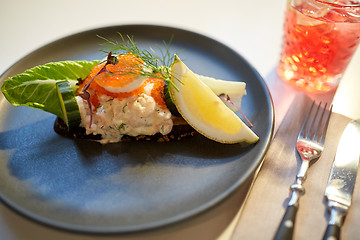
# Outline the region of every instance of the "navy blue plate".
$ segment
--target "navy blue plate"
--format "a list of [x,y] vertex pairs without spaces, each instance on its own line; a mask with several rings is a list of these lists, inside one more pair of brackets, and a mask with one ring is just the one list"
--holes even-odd
[[170,52],[179,52],[180,58],[196,73],[217,78],[236,81],[243,81],[247,83],[247,95],[243,98],[242,109],[254,125],[253,130],[260,138],[258,143],[245,147],[238,144],[227,145],[214,142],[199,135],[182,141],[166,143],[142,142],[134,142],[103,145],[97,143],[80,140],[71,140],[58,135],[52,129],[56,117],[45,112],[25,107],[14,107],[8,103],[0,93],[0,197],[7,205],[33,219],[49,225],[69,230],[102,233],[129,232],[153,228],[185,219],[214,206],[243,184],[252,175],[262,162],[273,132],[274,114],[271,98],[266,85],[261,77],[245,59],[228,47],[208,37],[189,31],[167,27],[147,25],[126,25],[96,29],[69,36],[49,44],[33,52],[16,63],[1,76],[0,85],[7,78],[30,68],[50,61],[102,59],[107,55],[100,51],[103,41],[96,35],[119,40],[117,33],[133,36],[139,47],[147,49],[160,47],[173,36]]

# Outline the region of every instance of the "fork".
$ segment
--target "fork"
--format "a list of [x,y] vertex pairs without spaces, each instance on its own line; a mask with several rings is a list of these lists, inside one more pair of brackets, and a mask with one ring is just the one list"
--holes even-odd
[[316,109],[314,116],[310,120],[315,103],[313,102],[307,115],[297,138],[296,149],[302,161],[300,168],[296,176],[296,181],[290,187],[292,194],[285,213],[276,233],[274,240],[287,239],[292,239],[293,232],[295,224],[296,216],[298,210],[300,197],[305,194],[305,190],[303,184],[306,178],[306,174],[311,161],[319,159],[323,151],[324,143],[327,129],[332,110],[332,105],[326,118],[324,119],[327,103],[325,105],[319,116],[320,106],[321,108],[321,101]]

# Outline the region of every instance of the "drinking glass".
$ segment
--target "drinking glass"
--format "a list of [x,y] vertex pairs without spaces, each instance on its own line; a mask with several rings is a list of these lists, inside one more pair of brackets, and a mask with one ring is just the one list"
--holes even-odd
[[317,93],[327,92],[336,88],[360,41],[360,0],[292,0],[288,0],[284,28],[283,46],[279,65],[277,71],[282,79],[299,89]]

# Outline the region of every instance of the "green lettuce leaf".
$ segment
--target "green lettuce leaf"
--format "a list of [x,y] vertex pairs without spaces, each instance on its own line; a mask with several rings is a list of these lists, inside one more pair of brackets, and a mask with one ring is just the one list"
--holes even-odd
[[76,89],[76,84],[79,78],[84,79],[87,77],[93,67],[99,63],[99,61],[63,61],[59,62],[52,62],[29,69],[22,73],[6,79],[1,89],[7,100],[12,104],[16,106],[22,105],[49,112],[60,117],[63,115],[56,87],[57,82],[65,80],[69,81],[74,90]]

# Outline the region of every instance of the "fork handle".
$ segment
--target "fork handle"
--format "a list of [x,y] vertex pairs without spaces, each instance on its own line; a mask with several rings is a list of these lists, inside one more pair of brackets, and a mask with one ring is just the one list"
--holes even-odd
[[294,205],[288,205],[288,206],[281,222],[275,235],[274,240],[281,240],[292,239],[293,233],[293,232],[295,225],[296,215],[298,210],[298,206]]

